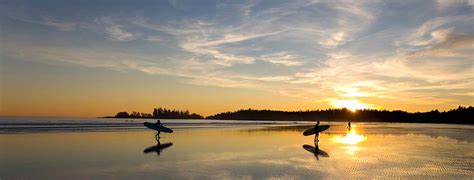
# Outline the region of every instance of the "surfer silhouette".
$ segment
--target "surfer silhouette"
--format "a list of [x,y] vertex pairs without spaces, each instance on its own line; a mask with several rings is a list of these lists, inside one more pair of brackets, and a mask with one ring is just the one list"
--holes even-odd
[[[155,135],[157,141],[159,142],[160,138],[160,131],[157,131],[156,137]],[[156,126],[157,127],[161,127],[162,125],[161,121],[159,120],[157,120],[156,124],[155,122]]]
[[161,132],[168,133],[173,133],[173,130],[169,128],[164,126],[159,119],[158,121],[157,119],[156,123],[148,122],[144,122],[143,125],[148,128],[156,131],[156,133],[155,137],[157,141],[160,139],[160,134]]
[[319,141],[319,126],[320,122],[318,120],[317,123],[316,123],[314,128],[315,130],[315,136],[314,143],[316,146],[317,148]]
[[348,122],[348,129],[350,132],[351,128],[351,122]]

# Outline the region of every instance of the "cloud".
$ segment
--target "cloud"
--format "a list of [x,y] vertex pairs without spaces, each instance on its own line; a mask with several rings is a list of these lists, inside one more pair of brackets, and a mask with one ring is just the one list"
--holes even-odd
[[383,68],[380,70],[385,72],[384,74],[396,77],[406,77],[417,78],[421,80],[432,81],[440,81],[452,79],[460,79],[468,77],[472,77],[472,72],[469,66],[472,65],[473,48],[472,43],[474,43],[474,34],[469,35],[457,36],[452,36],[447,39],[441,44],[430,49],[420,51],[410,54],[402,55],[382,63],[385,64],[374,68]]
[[372,24],[376,19],[369,5],[361,1],[345,2],[341,2],[333,1],[328,3],[330,7],[334,9],[336,17],[334,22],[336,22],[335,26],[329,29],[329,33],[325,37],[323,36],[319,42],[323,47],[328,48],[334,48],[338,46],[342,45],[353,40],[356,35],[360,32],[364,30]]
[[128,32],[123,30],[118,26],[111,26],[106,28],[106,32],[108,35],[110,40],[115,41],[130,41],[134,39],[134,35]]
[[189,33],[177,34],[176,38],[179,39],[179,47],[188,52],[195,54],[196,56],[211,57],[214,63],[224,66],[229,66],[240,63],[246,64],[253,63],[256,58],[252,56],[245,54],[234,53],[225,49],[221,46],[236,44],[278,34],[279,31],[264,33],[237,33],[237,29],[229,28],[223,28],[211,26],[207,24],[202,25],[199,21],[190,26],[201,30],[199,32],[193,33]]
[[11,56],[19,57],[35,61],[52,62],[57,62],[75,64],[87,67],[96,68],[105,68],[120,71],[128,71],[132,70],[141,71],[150,74],[168,74],[169,71],[159,66],[156,58],[144,56],[138,54],[134,54],[116,51],[114,50],[100,49],[89,47],[79,47],[57,46],[43,46],[36,44],[32,44],[29,42],[10,42],[8,45],[4,46],[5,51]]
[[448,10],[448,9],[461,7],[466,4],[471,6],[474,7],[474,4],[472,0],[436,0],[436,4],[438,9],[441,10]]
[[145,39],[148,41],[153,42],[160,42],[164,40],[160,37],[158,36],[157,36],[149,36]]
[[[368,25],[375,19],[364,3],[305,3],[287,4],[285,3],[280,6],[249,13],[249,9],[255,6],[255,3],[248,3],[236,8],[238,12],[248,14],[238,24],[224,25],[220,22],[216,21],[199,19],[195,20],[184,20],[179,23],[165,24],[158,24],[146,19],[135,21],[134,24],[152,30],[169,34],[175,37],[179,45],[184,51],[192,53],[203,58],[211,58],[214,63],[224,66],[230,66],[241,63],[246,64],[254,63],[256,59],[266,56],[266,54],[275,54],[282,51],[267,52],[264,54],[255,51],[267,51],[266,45],[257,42],[276,41],[283,43],[290,38],[295,38],[291,41],[297,42],[304,46],[302,43],[315,45],[319,44],[321,47],[330,49],[335,48],[352,40],[354,35]],[[320,17],[314,19],[310,16],[303,16],[298,15],[299,10],[312,6],[316,8],[322,4],[331,9],[331,12],[338,15],[332,17],[336,23],[332,23],[325,25],[318,23]],[[280,60],[266,61],[277,64],[285,64],[291,66],[299,65],[300,63],[284,61]],[[290,26],[291,18],[305,18],[300,23]],[[227,7],[226,3],[222,3],[217,7]],[[250,49],[248,44],[252,44],[255,46]],[[302,52],[293,52],[295,55]],[[312,36],[316,38],[307,38]]]
[[271,54],[263,55],[259,57],[259,60],[265,61],[276,64],[280,64],[284,66],[299,66],[303,64],[300,60],[305,58],[297,54],[284,51],[281,52]]
[[452,28],[440,29],[438,29],[448,23],[451,18],[445,17],[440,17],[438,18],[430,19],[422,25],[416,29],[416,31],[406,40],[408,45],[413,46],[427,46],[439,43],[445,40],[446,35],[451,32],[452,32]]
[[55,27],[62,31],[71,31],[75,30],[78,25],[77,23],[69,22],[59,21],[51,18],[45,17],[44,18],[44,23],[49,26]]
[[96,22],[104,26],[104,31],[108,37],[107,38],[112,41],[126,42],[129,41],[135,40],[137,35],[127,31],[122,28],[124,27],[116,23],[110,18],[99,18],[101,19],[96,19]]
[[[409,48],[420,49],[425,49],[430,48],[437,44],[444,42],[448,37],[448,36],[454,32],[456,27],[457,30],[462,32],[466,24],[472,24],[473,20],[472,16],[464,15],[460,15],[456,16],[450,16],[438,17],[430,19],[425,22],[420,26],[410,33],[410,34],[407,38],[400,42],[396,42],[396,46],[408,46]],[[465,31],[469,32],[469,31],[473,32],[471,28],[467,28]]]

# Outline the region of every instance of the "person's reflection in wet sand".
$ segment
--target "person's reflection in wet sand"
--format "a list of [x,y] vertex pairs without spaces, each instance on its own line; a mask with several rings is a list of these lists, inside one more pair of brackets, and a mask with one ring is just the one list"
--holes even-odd
[[304,146],[303,144],[303,148],[309,152],[313,153],[316,159],[319,160],[319,156],[324,157],[329,157],[329,155],[324,151],[320,149],[319,150],[319,145],[317,144],[314,145],[316,146],[313,146],[305,144]]
[[168,143],[164,143],[162,144],[158,138],[157,141],[157,145],[151,146],[143,150],[145,151],[142,151],[146,154],[147,153],[156,152],[159,157],[160,154],[164,149],[169,147],[173,145],[173,143],[169,142]]

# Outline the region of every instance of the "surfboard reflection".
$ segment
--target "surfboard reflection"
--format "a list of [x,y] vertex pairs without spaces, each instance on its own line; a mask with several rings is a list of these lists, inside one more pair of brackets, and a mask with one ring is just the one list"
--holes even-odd
[[329,157],[328,153],[327,153],[321,149],[320,150],[318,145],[313,146],[306,144],[304,146],[303,144],[303,149],[304,149],[311,153],[315,156],[318,161],[319,159],[319,157]]
[[160,155],[163,150],[172,146],[173,144],[172,142],[162,143],[161,144],[160,140],[157,140],[157,145],[151,146],[143,150],[145,151],[142,151],[146,154],[149,153],[156,152],[158,156]]

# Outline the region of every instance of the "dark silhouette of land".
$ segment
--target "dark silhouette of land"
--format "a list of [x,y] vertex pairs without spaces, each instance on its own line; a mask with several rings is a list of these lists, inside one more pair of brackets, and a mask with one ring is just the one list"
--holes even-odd
[[[206,117],[206,119],[233,120],[261,120],[284,121],[337,121],[366,122],[394,122],[417,123],[437,123],[460,124],[474,124],[474,107],[471,106],[467,107],[459,106],[458,108],[447,111],[442,111],[434,110],[427,112],[409,112],[398,110],[393,111],[383,110],[366,109],[353,112],[345,108],[339,109],[316,110],[298,111],[259,110],[249,109],[232,112],[226,112],[220,113]],[[129,114],[126,112],[120,112],[110,118],[133,118],[166,119],[203,119],[204,117],[195,113],[189,113],[189,111],[170,110],[165,108],[155,108],[152,114],[136,112]]]
[[114,116],[108,116],[105,118],[135,118],[156,119],[203,119],[204,117],[200,115],[195,113],[191,113],[187,110],[183,111],[177,110],[172,110],[159,107],[161,108],[155,108],[152,113],[131,112],[133,113],[129,114],[128,112],[120,112],[118,113]]
[[340,109],[315,110],[301,111],[286,111],[264,110],[256,110],[250,109],[244,110],[240,110],[233,112],[226,112],[206,117],[209,119],[234,120],[277,120],[300,121],[341,121],[364,122],[395,122],[418,123],[438,123],[461,124],[474,124],[474,106],[464,107],[460,106],[456,109],[441,112],[437,110],[426,112],[418,112],[412,113],[399,110],[394,111],[366,109],[367,110],[358,110],[354,112],[344,108]]

